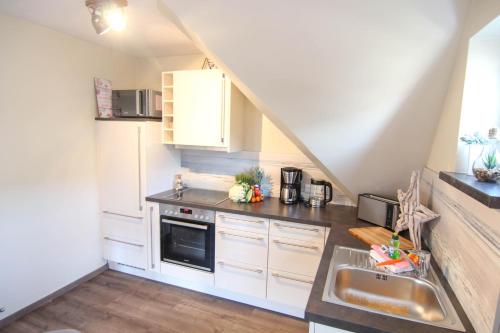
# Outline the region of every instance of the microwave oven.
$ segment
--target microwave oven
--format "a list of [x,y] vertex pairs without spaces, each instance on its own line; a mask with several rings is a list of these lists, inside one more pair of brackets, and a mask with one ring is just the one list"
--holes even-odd
[[156,117],[161,118],[162,113],[161,108],[161,92],[148,89],[142,89],[138,90],[112,90],[112,108],[114,117]]

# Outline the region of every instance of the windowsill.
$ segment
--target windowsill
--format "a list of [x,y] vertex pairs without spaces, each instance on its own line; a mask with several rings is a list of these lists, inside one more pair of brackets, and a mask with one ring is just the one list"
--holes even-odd
[[489,183],[477,181],[475,177],[470,175],[450,172],[439,172],[439,178],[457,189],[480,202],[490,208],[496,209],[500,209],[500,183]]

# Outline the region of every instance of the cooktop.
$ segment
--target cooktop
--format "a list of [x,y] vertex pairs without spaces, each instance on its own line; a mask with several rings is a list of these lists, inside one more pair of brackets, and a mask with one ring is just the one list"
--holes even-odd
[[223,192],[203,189],[188,188],[176,193],[169,196],[168,195],[168,199],[178,201],[183,204],[190,204],[188,203],[199,204],[212,205],[214,206],[228,199],[227,193]]

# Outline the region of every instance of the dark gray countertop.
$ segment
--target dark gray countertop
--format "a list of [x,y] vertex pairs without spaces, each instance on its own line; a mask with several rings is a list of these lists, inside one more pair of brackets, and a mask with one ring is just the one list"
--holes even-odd
[[[249,204],[233,203],[230,199],[216,205],[189,204],[189,206],[200,208],[210,208],[224,212],[316,225],[332,227],[325,247],[308,302],[306,310],[306,320],[350,331],[364,333],[450,333],[455,331],[356,309],[322,301],[322,296],[328,270],[335,245],[364,249],[369,249],[368,245],[351,236],[348,232],[348,228],[373,226],[373,225],[358,219],[355,207],[336,205],[328,205],[324,208],[309,208],[301,204],[289,206],[280,203],[278,198],[266,198],[263,202]],[[443,285],[465,328],[467,333],[475,332],[454,294],[437,265],[433,261],[433,266]],[[147,201],[179,205],[179,202],[168,198],[174,191],[166,191],[146,198]]]
[[483,182],[477,181],[475,177],[470,175],[451,172],[439,172],[439,178],[459,190],[470,196],[490,208],[496,209],[500,209],[500,183],[496,182],[488,183],[490,182]]

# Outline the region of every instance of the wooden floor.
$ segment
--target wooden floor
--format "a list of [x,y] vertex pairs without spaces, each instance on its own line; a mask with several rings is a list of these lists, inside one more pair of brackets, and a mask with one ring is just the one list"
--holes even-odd
[[26,333],[68,328],[76,329],[86,333],[165,332],[239,332],[246,333],[255,332],[264,333],[295,332],[306,333],[308,329],[307,322],[253,307],[180,288],[155,282],[114,271],[107,271],[38,309],[28,314],[0,331],[2,333]]

